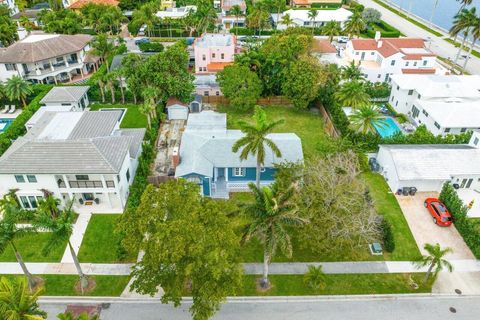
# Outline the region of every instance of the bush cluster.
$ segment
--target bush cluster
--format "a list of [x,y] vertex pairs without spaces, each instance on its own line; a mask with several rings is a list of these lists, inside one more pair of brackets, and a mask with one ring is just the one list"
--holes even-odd
[[386,251],[392,253],[395,249],[395,242],[394,235],[392,231],[391,224],[385,219],[383,219],[381,225],[384,247]]
[[383,21],[381,21],[368,26],[368,27],[366,31],[366,35],[371,38],[375,38],[376,31],[380,31],[381,33],[381,37],[386,38],[397,38],[401,35],[400,31],[395,28],[387,23]]
[[157,42],[143,42],[145,43],[141,43],[138,45],[141,51],[144,52],[162,52],[164,48],[164,47],[161,43]]
[[475,222],[467,217],[468,209],[458,195],[456,191],[450,183],[444,183],[439,199],[444,203],[453,217],[453,221],[456,228],[461,235],[468,246],[478,260],[480,257],[480,229]]

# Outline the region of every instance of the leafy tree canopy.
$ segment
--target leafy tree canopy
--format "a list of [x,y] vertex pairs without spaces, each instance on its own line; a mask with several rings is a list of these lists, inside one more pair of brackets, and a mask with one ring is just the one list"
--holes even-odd
[[233,66],[228,66],[223,70],[217,74],[217,79],[223,93],[230,101],[231,105],[239,109],[244,111],[252,109],[256,103],[262,91],[262,85],[260,80],[255,72],[251,71],[248,67],[240,65],[231,65]]

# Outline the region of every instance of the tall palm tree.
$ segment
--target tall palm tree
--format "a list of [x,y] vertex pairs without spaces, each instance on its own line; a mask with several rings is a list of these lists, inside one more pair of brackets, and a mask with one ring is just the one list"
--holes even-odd
[[52,196],[47,196],[38,202],[38,210],[41,211],[45,212],[49,212],[52,217],[58,217],[60,210],[59,211],[60,200],[55,198]]
[[152,118],[151,116],[152,112],[155,110],[155,105],[151,103],[151,100],[145,100],[144,103],[139,106],[139,111],[147,117],[148,128],[150,129],[151,127]]
[[293,21],[289,14],[287,13],[282,16],[281,21],[282,24],[287,26],[288,29],[293,23]]
[[[472,0],[457,0],[455,1],[460,2],[461,5],[457,13],[457,15],[464,9],[474,1]],[[458,34],[458,33],[454,35],[454,41],[456,42]]]
[[373,105],[364,105],[366,106],[361,106],[354,110],[354,112],[350,115],[349,119],[354,129],[362,134],[373,133],[375,132],[375,128],[382,128],[386,126],[386,122],[385,118],[379,111],[378,107]]
[[11,281],[4,277],[0,277],[0,318],[7,320],[45,320],[47,316],[46,312],[40,310],[37,301],[38,297],[44,292],[42,288],[32,293],[27,286],[27,282],[25,278],[20,277]]
[[99,315],[90,316],[85,312],[81,314],[77,317],[75,316],[70,312],[65,312],[67,313],[58,314],[57,317],[60,320],[98,320],[101,319],[97,316]]
[[115,90],[117,83],[117,77],[116,73],[112,73],[114,72],[107,74],[106,75],[106,87],[109,89],[111,97],[111,103],[114,104],[116,103]]
[[76,219],[76,215],[72,208],[74,201],[70,201],[60,213],[57,217],[52,216],[50,212],[48,211],[37,210],[37,216],[34,222],[35,227],[44,229],[50,231],[51,235],[43,249],[43,254],[47,254],[54,248],[67,242],[68,247],[71,254],[80,279],[80,286],[83,294],[84,289],[88,286],[88,280],[82,269],[76,253],[71,243],[70,238],[72,234],[74,224]]
[[300,217],[298,208],[292,200],[295,190],[292,185],[286,189],[281,190],[276,183],[269,187],[259,188],[250,182],[249,187],[253,193],[256,200],[252,203],[241,204],[245,213],[252,221],[246,226],[242,241],[247,241],[254,237],[258,238],[262,242],[264,251],[263,274],[261,284],[262,288],[268,288],[269,284],[268,278],[270,261],[275,255],[278,249],[287,257],[292,257],[292,245],[288,227],[303,225],[307,220]]
[[473,49],[478,39],[479,41],[480,37],[480,17],[476,17],[476,18],[472,27],[471,33],[473,38],[471,43],[470,48],[464,62],[463,69],[465,69],[472,54]]
[[7,194],[1,203],[0,211],[4,215],[0,223],[0,253],[3,253],[9,245],[12,248],[16,258],[24,274],[27,278],[30,289],[33,289],[37,284],[37,280],[29,271],[15,243],[16,240],[34,232],[35,232],[35,229],[30,227],[22,228],[18,228],[17,225],[20,219],[26,215],[24,211],[20,208],[16,202],[8,196]]
[[91,42],[92,52],[93,54],[100,57],[102,61],[106,64],[106,71],[108,74],[109,70],[109,62],[108,60],[110,56],[114,51],[115,49],[115,45],[110,41],[109,40],[107,35],[105,34],[100,34],[95,37],[95,39]]
[[361,81],[359,80],[364,80],[364,76],[360,68],[360,61],[358,65],[357,65],[353,59],[350,64],[341,68],[341,75],[343,79],[349,81],[356,80]]
[[444,259],[445,255],[454,251],[450,248],[441,249],[440,245],[438,243],[435,245],[429,244],[425,244],[424,248],[428,254],[423,256],[417,261],[416,260],[415,265],[419,268],[428,266],[428,269],[425,275],[424,280],[424,284],[428,280],[433,270],[433,275],[436,276],[439,272],[445,268],[450,272],[453,272],[453,267],[448,261]]
[[25,108],[27,105],[26,100],[27,96],[33,93],[32,87],[30,83],[19,76],[15,75],[6,81],[4,89],[6,96],[12,101],[16,100],[20,100]]
[[332,20],[328,22],[322,27],[322,33],[327,36],[329,37],[329,40],[330,44],[333,40],[333,37],[336,36],[340,35],[342,31],[340,23],[336,21]]
[[476,8],[474,7],[469,10],[465,9],[462,10],[454,16],[453,25],[449,31],[450,35],[455,36],[455,40],[461,32],[463,36],[462,42],[455,58],[454,63],[457,63],[461,53],[465,46],[466,41],[472,29],[475,25],[476,20],[478,20],[476,13]]
[[315,24],[315,20],[318,15],[318,10],[314,9],[310,9],[308,12],[308,17],[312,25],[312,35],[314,34]]
[[344,83],[338,90],[334,96],[342,106],[348,106],[353,108],[357,108],[363,106],[368,105],[370,101],[370,97],[366,91],[364,84],[362,82],[355,80]]
[[235,35],[239,34],[238,33],[238,21],[239,17],[243,15],[243,13],[239,5],[235,5],[231,8],[230,13],[231,15],[235,16]]
[[124,88],[123,83],[124,85],[124,80],[126,77],[126,69],[122,66],[113,71],[111,76],[115,78],[115,81],[119,88],[120,89],[122,104],[125,104],[125,95]]
[[245,135],[245,136],[236,141],[231,150],[236,153],[241,149],[240,158],[242,160],[246,160],[251,155],[256,157],[256,184],[257,188],[260,188],[260,178],[261,168],[264,164],[266,155],[266,146],[273,152],[276,157],[281,157],[281,152],[274,142],[266,136],[270,133],[279,125],[284,123],[283,119],[272,122],[268,121],[266,113],[260,106],[256,106],[253,117],[255,122],[253,125],[244,121],[239,121],[239,126],[241,130]]
[[156,14],[158,10],[158,4],[155,2],[148,2],[133,12],[132,21],[136,22],[139,25],[146,25],[147,27],[146,31],[148,36],[152,36],[152,31],[155,25],[158,21]]
[[361,13],[357,12],[355,12],[355,13],[351,15],[345,23],[344,28],[344,32],[350,37],[356,36],[359,37],[360,33],[364,30],[366,29],[366,24],[363,19]]

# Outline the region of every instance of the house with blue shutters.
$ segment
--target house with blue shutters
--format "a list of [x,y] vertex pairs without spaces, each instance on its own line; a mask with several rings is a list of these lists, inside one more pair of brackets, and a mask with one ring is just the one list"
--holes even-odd
[[[203,195],[215,198],[228,198],[230,192],[248,191],[248,183],[255,182],[256,172],[256,158],[251,156],[244,160],[240,160],[240,152],[232,152],[232,145],[245,135],[239,130],[228,130],[226,114],[209,111],[204,111],[199,113],[189,115],[186,127],[181,140],[175,171],[175,177],[188,179],[187,180],[200,184]],[[264,167],[261,170],[261,185],[269,185],[274,181],[275,165],[285,162],[303,162],[303,152],[300,138],[295,133],[275,133],[268,136],[278,147],[282,153],[282,157],[276,157],[271,150],[267,147]]]

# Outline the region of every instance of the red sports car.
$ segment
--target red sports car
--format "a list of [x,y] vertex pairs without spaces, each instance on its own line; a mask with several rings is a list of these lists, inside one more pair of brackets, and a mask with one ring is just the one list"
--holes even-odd
[[433,218],[434,223],[440,226],[444,226],[446,227],[451,225],[452,223],[452,217],[445,205],[437,199],[435,198],[427,198],[424,203],[424,205],[428,210]]

